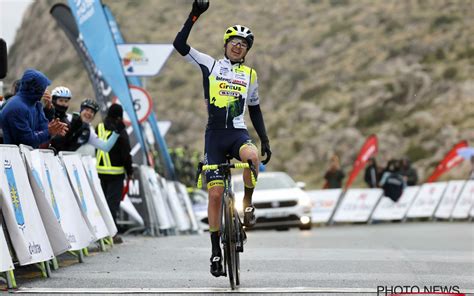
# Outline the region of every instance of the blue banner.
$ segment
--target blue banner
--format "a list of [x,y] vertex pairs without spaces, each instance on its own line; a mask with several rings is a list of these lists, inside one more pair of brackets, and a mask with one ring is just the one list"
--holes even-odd
[[109,26],[100,0],[67,0],[74,16],[82,38],[93,61],[118,98],[125,111],[126,111],[132,123],[133,129],[142,149],[146,153],[146,148],[141,128],[137,119],[127,81],[123,72],[120,57],[117,51],[113,36]]
[[[159,130],[156,115],[153,109],[147,119],[152,129],[155,139],[158,144],[159,150],[163,158],[164,164],[169,178],[175,179],[174,165],[173,164],[169,154],[167,145]],[[108,20],[109,26],[116,44],[124,44],[125,42],[118,25],[110,9],[105,5],[103,5],[104,11],[106,16]],[[128,79],[129,84],[141,87],[143,87],[140,78],[135,76],[130,76],[126,78]]]

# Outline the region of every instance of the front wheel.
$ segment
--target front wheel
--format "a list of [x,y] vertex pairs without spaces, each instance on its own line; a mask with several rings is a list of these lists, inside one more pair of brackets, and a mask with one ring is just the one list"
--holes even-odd
[[234,280],[236,264],[235,240],[234,235],[234,224],[233,217],[232,213],[233,213],[232,205],[230,201],[230,198],[226,196],[225,199],[225,204],[224,213],[225,217],[224,222],[225,222],[224,229],[225,234],[224,251],[225,260],[227,267],[230,284],[232,290],[234,290],[236,286],[236,282]]

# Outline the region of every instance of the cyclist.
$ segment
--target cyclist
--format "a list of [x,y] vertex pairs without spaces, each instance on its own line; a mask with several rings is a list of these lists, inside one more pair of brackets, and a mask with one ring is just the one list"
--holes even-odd
[[[208,121],[205,135],[204,160],[205,164],[214,164],[225,163],[227,154],[243,162],[251,160],[257,169],[259,165],[257,148],[250,139],[244,120],[244,115],[247,105],[252,123],[260,139],[262,156],[268,155],[264,163],[270,161],[271,151],[259,103],[257,75],[255,70],[243,64],[247,53],[253,45],[254,36],[250,29],[244,26],[236,25],[228,28],[224,34],[224,58],[217,60],[189,46],[187,40],[192,27],[197,20],[209,7],[209,1],[194,1],[191,12],[182,29],[177,35],[173,44],[176,50],[187,60],[201,69],[203,77],[204,94],[208,111]],[[224,188],[223,177],[218,171],[211,172],[207,171],[206,175],[209,198],[208,215],[212,249],[211,262],[211,274],[217,277],[223,274],[219,231],[221,218],[220,217],[221,200]],[[255,225],[255,208],[252,204],[253,185],[250,176],[250,170],[244,170],[245,193],[243,202],[244,206],[244,225],[248,227]]]
[[81,104],[80,109],[80,113],[75,113],[71,116],[69,132],[63,137],[54,137],[51,141],[51,145],[58,151],[75,151],[84,144],[90,144],[96,148],[106,152],[110,151],[119,137],[120,132],[125,128],[125,125],[117,125],[116,129],[108,139],[106,142],[100,139],[97,135],[93,127],[91,127],[91,123],[99,110],[99,106],[93,99],[85,99]]

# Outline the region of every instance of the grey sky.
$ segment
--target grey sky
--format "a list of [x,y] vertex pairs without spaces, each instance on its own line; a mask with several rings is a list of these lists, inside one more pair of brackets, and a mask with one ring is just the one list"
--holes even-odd
[[30,4],[34,2],[34,0],[0,0],[0,37],[4,39],[9,47],[10,47],[14,40],[15,35],[17,30],[20,26],[22,21],[23,15]]

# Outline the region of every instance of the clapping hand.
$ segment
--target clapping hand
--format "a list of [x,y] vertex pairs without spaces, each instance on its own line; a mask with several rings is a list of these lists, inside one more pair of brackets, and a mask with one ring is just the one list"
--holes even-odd
[[58,135],[61,136],[65,136],[68,130],[68,128],[67,124],[62,122],[57,118],[48,123],[48,131],[50,135],[50,136],[54,136]]

